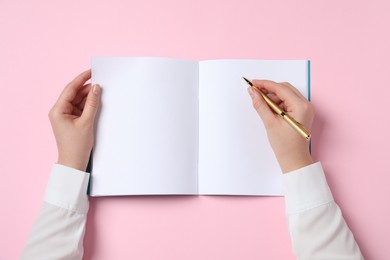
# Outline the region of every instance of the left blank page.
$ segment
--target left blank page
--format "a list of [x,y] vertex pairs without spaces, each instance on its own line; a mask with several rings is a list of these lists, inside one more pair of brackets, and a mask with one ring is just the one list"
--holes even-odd
[[166,194],[197,194],[198,128],[198,63],[194,61],[159,58],[96,57],[92,57],[92,82],[97,83],[102,87],[101,108],[97,123],[96,138],[93,153],[93,162],[91,186],[91,196]]

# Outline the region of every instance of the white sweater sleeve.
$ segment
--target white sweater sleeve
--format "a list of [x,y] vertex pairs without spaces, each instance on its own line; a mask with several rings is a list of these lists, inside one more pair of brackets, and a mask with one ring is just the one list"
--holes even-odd
[[[320,163],[316,163],[284,175],[283,176],[288,224],[294,252],[298,259],[304,260],[329,259],[335,260],[339,259],[348,260],[363,259],[359,248],[342,216],[340,209],[334,201],[326,180]],[[86,192],[90,174],[57,164],[53,167],[47,188],[43,205],[29,237],[21,259],[38,260],[51,259],[82,259],[83,253],[83,242],[87,213],[89,204]]]
[[89,173],[84,172],[58,164],[54,164],[46,190],[44,202],[37,218],[35,222],[25,247],[23,251],[21,259],[35,260],[56,259],[82,259],[83,253],[83,241],[85,230],[86,219],[89,205],[87,194],[86,195],[89,177]]
[[334,200],[325,178],[321,164],[319,162],[283,175],[283,179],[285,191],[286,210],[290,236],[291,237],[293,250],[298,259],[303,260],[329,259],[336,260],[353,260],[364,259],[354,238],[352,233],[344,220],[340,209]]

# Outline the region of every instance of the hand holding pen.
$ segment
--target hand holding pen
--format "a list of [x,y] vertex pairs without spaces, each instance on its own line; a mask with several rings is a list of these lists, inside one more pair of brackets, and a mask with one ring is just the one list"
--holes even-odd
[[[314,116],[314,107],[298,90],[288,83],[278,83],[266,80],[254,80],[250,82],[253,85],[247,89],[251,96],[254,107],[264,123],[270,143],[281,167],[283,173],[289,172],[313,163],[309,150],[309,142],[306,140],[310,138],[310,131]],[[264,98],[263,95],[270,99],[280,110],[271,107]],[[293,120],[299,128],[304,129],[301,133],[295,128],[291,126],[291,122],[287,120]],[[290,118],[286,118],[275,110],[284,112]],[[303,138],[305,131],[309,138]]]

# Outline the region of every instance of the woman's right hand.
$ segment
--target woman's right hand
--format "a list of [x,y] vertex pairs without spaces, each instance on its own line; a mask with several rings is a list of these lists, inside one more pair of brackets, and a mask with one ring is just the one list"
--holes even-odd
[[253,103],[255,109],[261,118],[265,126],[269,141],[277,158],[283,173],[286,173],[303,167],[313,163],[309,150],[309,142],[304,138],[284,120],[281,116],[274,113],[265,101],[261,94],[257,92],[256,88],[266,94],[283,110],[310,131],[314,117],[314,107],[298,90],[288,83],[278,83],[267,80],[253,80],[252,83],[254,86],[247,89],[251,96]]

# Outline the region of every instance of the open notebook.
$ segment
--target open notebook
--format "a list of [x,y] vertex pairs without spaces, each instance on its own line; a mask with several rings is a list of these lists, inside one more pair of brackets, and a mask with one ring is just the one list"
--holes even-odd
[[102,88],[102,103],[99,115],[94,149],[90,195],[97,196],[167,194],[271,195],[283,195],[281,179],[281,171],[269,144],[263,124],[253,107],[242,76],[252,79],[266,79],[289,82],[300,90],[305,96],[309,97],[309,61],[301,60],[221,60],[197,61],[161,58],[99,57],[92,57],[92,82],[100,84]]

